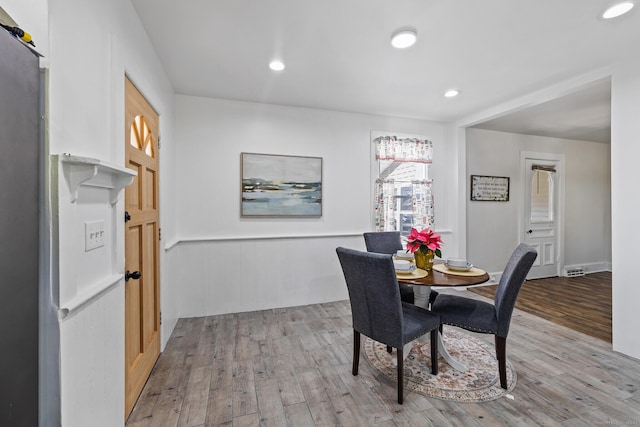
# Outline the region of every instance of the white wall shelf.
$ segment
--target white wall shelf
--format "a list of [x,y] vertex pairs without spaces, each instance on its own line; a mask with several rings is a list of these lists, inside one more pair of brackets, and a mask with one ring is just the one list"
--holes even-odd
[[52,156],[57,157],[63,168],[63,173],[71,194],[71,203],[75,203],[78,197],[78,190],[81,185],[105,188],[110,190],[110,200],[111,204],[115,204],[122,189],[133,182],[137,172],[130,169],[110,164],[97,159],[75,156],[66,154]]

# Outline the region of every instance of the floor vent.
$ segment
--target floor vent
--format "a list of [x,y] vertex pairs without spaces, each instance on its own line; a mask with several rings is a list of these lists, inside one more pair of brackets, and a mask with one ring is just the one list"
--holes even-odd
[[580,267],[575,267],[577,268],[572,268],[567,270],[567,277],[571,277],[584,276],[585,274],[584,268]]

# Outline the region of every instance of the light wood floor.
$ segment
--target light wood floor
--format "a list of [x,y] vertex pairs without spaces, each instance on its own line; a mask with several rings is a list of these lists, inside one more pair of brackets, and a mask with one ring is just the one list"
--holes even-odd
[[[611,272],[599,272],[577,277],[559,277],[531,280],[524,282],[516,302],[516,307],[556,323],[612,343],[612,277]],[[484,296],[493,299],[497,285],[471,288],[473,292]]]
[[[491,402],[467,404],[431,399],[405,389],[405,405],[397,405],[395,385],[377,373],[362,355],[359,376],[351,376],[352,331],[349,303],[343,302],[180,320],[157,364],[127,424],[131,427],[166,426],[393,426],[579,426],[640,424],[640,362],[612,351],[609,343],[550,322],[517,309],[514,313],[507,345],[507,356],[517,372],[517,382],[512,399],[504,398]],[[463,295],[473,298],[484,298],[464,290]],[[476,335],[492,343],[493,336]]]

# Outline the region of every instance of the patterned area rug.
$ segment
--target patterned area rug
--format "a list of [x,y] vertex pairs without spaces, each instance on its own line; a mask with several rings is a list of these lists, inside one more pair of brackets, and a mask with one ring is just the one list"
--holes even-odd
[[[451,355],[469,367],[467,372],[455,371],[440,355],[438,363],[439,372],[437,376],[431,375],[430,343],[415,342],[412,349],[404,362],[405,391],[413,391],[429,397],[462,402],[483,402],[497,399],[511,392],[516,384],[516,374],[511,364],[507,359],[507,375],[508,391],[500,388],[498,367],[493,346],[459,329],[445,326],[444,331],[445,344]],[[392,354],[387,353],[385,346],[366,337],[364,344],[366,357],[372,366],[395,384],[397,377],[397,369],[393,362],[396,358],[395,349]]]

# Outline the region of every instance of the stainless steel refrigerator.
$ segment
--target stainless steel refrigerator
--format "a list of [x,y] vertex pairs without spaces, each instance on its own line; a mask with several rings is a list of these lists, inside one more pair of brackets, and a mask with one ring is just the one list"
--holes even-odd
[[40,236],[39,232],[42,168],[41,157],[42,147],[40,133],[40,74],[38,58],[30,49],[6,31],[0,27],[0,426],[37,426],[39,415],[38,381],[39,369],[39,314]]

